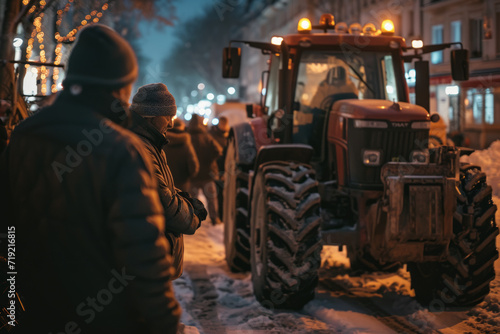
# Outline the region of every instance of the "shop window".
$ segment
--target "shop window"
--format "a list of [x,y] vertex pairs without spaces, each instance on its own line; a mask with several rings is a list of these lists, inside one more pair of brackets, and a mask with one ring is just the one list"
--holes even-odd
[[473,115],[474,123],[477,124],[481,124],[482,122],[482,117],[483,99],[483,95],[479,93],[480,94],[474,94],[473,97]]
[[465,102],[465,117],[466,127],[472,127],[483,124],[487,125],[500,124],[500,87],[494,87],[486,89],[471,88],[467,90]]
[[485,93],[485,123],[488,124],[494,124],[494,95],[493,95],[491,90],[487,89]]
[[462,38],[461,29],[461,21],[457,20],[459,21],[452,21],[451,24],[451,42],[461,42]]
[[483,33],[482,35],[483,29],[483,19],[471,19],[470,22],[470,58],[478,58],[482,57],[482,45]]
[[467,90],[465,102],[465,122],[466,127],[474,127],[474,125],[478,125],[482,124],[482,94],[480,90],[475,88],[472,88]]
[[[435,25],[433,26],[432,27],[432,43],[434,44],[438,44],[443,43],[443,25]],[[432,53],[431,54],[431,63],[434,64],[438,64],[443,62],[443,51],[437,51]]]

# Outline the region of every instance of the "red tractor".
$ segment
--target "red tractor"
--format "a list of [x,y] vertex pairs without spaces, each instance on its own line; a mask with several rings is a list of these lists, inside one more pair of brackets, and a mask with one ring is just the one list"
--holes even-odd
[[[352,268],[373,271],[392,271],[407,263],[417,300],[424,304],[467,305],[478,303],[489,293],[489,282],[495,277],[494,262],[498,257],[495,240],[499,232],[494,219],[496,208],[492,201],[492,192],[480,167],[461,163],[459,156],[473,152],[464,148],[445,146],[428,148],[429,131],[433,118],[429,113],[429,67],[422,54],[447,48],[450,44],[424,46],[418,49],[406,46],[404,38],[394,36],[392,22],[383,22],[381,31],[369,24],[362,28],[359,24],[334,23],[332,15],[324,14],[316,27],[306,19],[299,21],[299,33],[273,38],[272,42],[232,41],[223,54],[223,77],[234,78],[239,76],[241,49],[230,45],[239,42],[259,49],[270,57],[269,69],[263,73],[265,94],[260,110],[250,121],[232,127],[227,152],[223,212],[226,261],[233,272],[251,270],[255,296],[264,306],[282,308],[300,308],[315,296],[322,244],[346,247]],[[453,80],[468,79],[468,52],[460,48],[450,51]],[[416,105],[409,103],[409,92],[404,74],[404,63],[416,59]],[[313,34],[312,29],[323,30]]]

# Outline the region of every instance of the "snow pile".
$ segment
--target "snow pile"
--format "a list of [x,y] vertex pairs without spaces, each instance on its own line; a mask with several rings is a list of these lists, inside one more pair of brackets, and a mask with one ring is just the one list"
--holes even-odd
[[496,199],[500,198],[500,139],[491,144],[489,148],[481,151],[476,151],[469,156],[463,156],[461,159],[462,162],[467,162],[481,167],[482,171],[486,173],[487,177],[487,183],[492,186],[493,190],[493,194],[496,198]]

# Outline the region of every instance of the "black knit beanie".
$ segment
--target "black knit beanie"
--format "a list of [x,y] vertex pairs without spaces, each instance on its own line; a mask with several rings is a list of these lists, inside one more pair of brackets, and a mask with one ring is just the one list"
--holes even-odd
[[129,43],[114,30],[106,26],[99,24],[94,24],[80,30],[77,41],[71,52],[68,62],[64,87],[69,86],[72,84],[90,85],[108,87],[114,89],[120,88],[132,83],[137,79],[138,73],[137,59],[133,50]]
[[167,116],[175,116],[177,111],[175,100],[172,94],[168,90],[166,85],[162,83],[154,83],[140,87],[135,95],[134,95],[130,110],[144,117]]

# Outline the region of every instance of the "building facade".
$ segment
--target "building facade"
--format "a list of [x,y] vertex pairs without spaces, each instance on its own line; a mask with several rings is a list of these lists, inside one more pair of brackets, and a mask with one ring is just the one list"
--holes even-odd
[[469,49],[470,69],[470,77],[468,81],[460,82],[452,81],[450,73],[450,53],[445,51],[436,52],[427,57],[430,63],[431,79],[431,111],[438,112],[447,123],[449,132],[462,132],[470,141],[470,146],[474,148],[486,148],[495,140],[500,138],[500,0],[444,0],[438,1],[424,0],[421,11],[423,20],[422,29],[423,41],[427,44],[457,42],[461,42],[464,48]]

